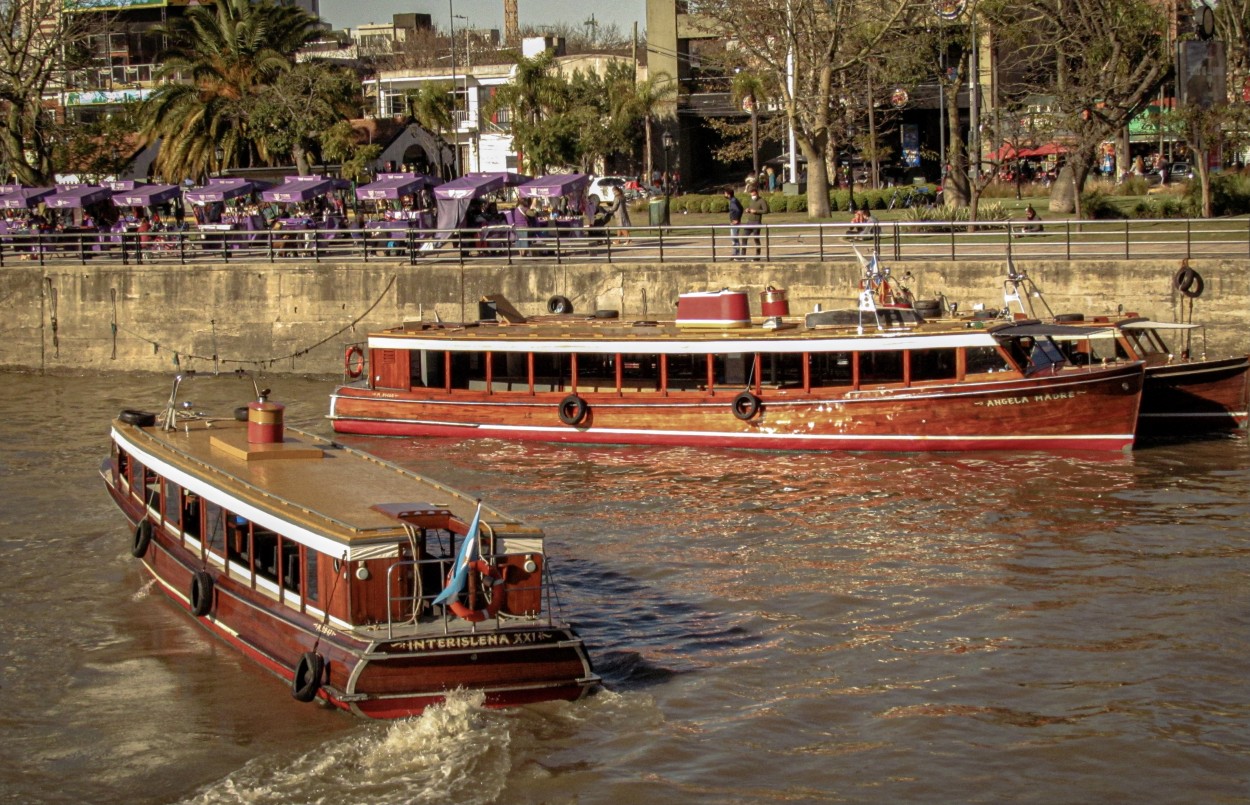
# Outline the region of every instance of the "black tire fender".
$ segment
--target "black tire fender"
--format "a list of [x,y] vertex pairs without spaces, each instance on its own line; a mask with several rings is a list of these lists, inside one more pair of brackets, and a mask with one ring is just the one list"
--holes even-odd
[[1053,319],[1057,322],[1084,322],[1084,314],[1080,313],[1062,313],[1056,315]]
[[561,421],[568,425],[575,426],[581,424],[589,414],[589,407],[585,400],[576,394],[570,394],[561,400],[558,407],[558,414]]
[[150,521],[146,517],[137,524],[134,534],[131,549],[131,554],[136,558],[142,558],[146,553],[149,547],[152,536],[152,526]]
[[197,617],[203,617],[211,611],[213,602],[213,581],[211,575],[202,569],[194,572],[191,582],[189,598],[192,614]]
[[754,418],[760,411],[762,402],[758,396],[751,392],[744,390],[735,397],[732,403],[732,409],[734,416],[743,421],[748,421]]
[[1176,273],[1173,280],[1174,287],[1181,293],[1187,297],[1192,298],[1200,297],[1204,291],[1205,285],[1203,278],[1198,272],[1187,265],[1183,265]]
[[156,420],[156,414],[149,412],[133,409],[123,409],[117,418],[124,423],[140,427],[149,427],[154,425]]
[[552,314],[572,314],[574,310],[572,303],[567,297],[557,295],[549,298],[547,305],[548,312]]
[[325,662],[321,655],[315,652],[305,652],[300,656],[293,673],[291,694],[294,699],[301,702],[311,702],[316,696],[321,687],[325,668]]

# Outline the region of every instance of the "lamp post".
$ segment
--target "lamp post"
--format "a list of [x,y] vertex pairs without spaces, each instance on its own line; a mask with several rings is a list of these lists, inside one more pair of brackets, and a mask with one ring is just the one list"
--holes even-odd
[[451,66],[452,102],[453,135],[454,143],[453,168],[457,175],[461,175],[459,143],[459,121],[456,106],[456,58],[454,22],[457,15],[454,14],[454,0],[449,0],[449,31]]
[[662,134],[662,144],[664,155],[664,180],[663,184],[664,198],[663,225],[667,226],[671,225],[670,210],[670,198],[671,176],[669,172],[669,153],[673,146],[674,142],[672,134],[666,129]]
[[221,176],[224,168],[225,152],[221,146],[217,146],[214,153],[216,172],[216,176]]

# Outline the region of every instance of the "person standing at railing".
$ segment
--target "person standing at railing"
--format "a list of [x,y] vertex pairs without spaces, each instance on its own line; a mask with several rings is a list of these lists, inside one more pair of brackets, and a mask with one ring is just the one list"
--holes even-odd
[[619,191],[615,193],[615,199],[609,210],[610,215],[615,221],[615,225],[617,238],[615,242],[618,245],[628,245],[630,241],[630,231],[632,224],[627,203],[623,192]]
[[755,258],[758,262],[761,258],[761,228],[764,215],[769,213],[769,204],[762,198],[758,187],[752,187],[750,194],[750,200],[744,209],[743,218],[745,224],[742,229],[742,243],[744,256],[747,242],[753,238],[755,246]]
[[744,255],[744,245],[740,237],[742,219],[744,211],[743,205],[737,198],[732,188],[725,188],[724,194],[728,201],[728,209],[732,250],[732,255],[735,259]]

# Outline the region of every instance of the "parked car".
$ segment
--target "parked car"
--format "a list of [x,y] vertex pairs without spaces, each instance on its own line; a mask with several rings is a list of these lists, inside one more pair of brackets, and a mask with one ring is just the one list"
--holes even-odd
[[1192,180],[1196,178],[1196,174],[1191,164],[1187,162],[1165,163],[1163,172],[1151,169],[1145,176],[1147,182],[1151,185]]
[[588,190],[589,199],[592,205],[613,203],[618,193],[623,193],[626,201],[632,202],[642,198],[644,199],[652,195],[652,191],[640,182],[636,177],[613,176],[592,177]]

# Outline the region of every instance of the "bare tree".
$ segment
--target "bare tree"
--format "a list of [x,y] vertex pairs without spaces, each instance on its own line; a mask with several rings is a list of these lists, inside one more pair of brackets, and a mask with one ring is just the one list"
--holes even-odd
[[64,0],[0,0],[0,111],[4,115],[0,129],[0,159],[18,182],[28,185],[45,185],[52,182],[56,171],[53,154],[58,136],[58,123],[43,105],[43,99],[65,88],[65,78],[90,61],[89,38],[100,29],[102,15],[73,13],[64,10]]
[[690,6],[718,23],[733,40],[745,59],[745,67],[767,77],[767,84],[778,87],[782,107],[808,168],[807,205],[809,218],[828,217],[830,211],[828,158],[831,132],[837,125],[836,103],[842,76],[854,67],[864,64],[886,38],[901,33],[913,8],[913,0],[757,0],[748,3],[737,0],[703,0]]
[[1009,48],[1021,61],[1022,73],[1031,75],[1037,93],[1052,97],[1056,131],[1068,140],[1067,160],[1051,190],[1049,210],[1060,213],[1079,212],[1079,196],[1099,154],[1102,143],[1117,136],[1137,114],[1143,111],[1171,71],[1172,59],[1168,44],[1168,23],[1159,4],[1151,0],[982,0],[978,8],[993,27],[1000,49]]

